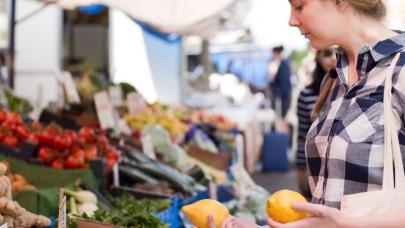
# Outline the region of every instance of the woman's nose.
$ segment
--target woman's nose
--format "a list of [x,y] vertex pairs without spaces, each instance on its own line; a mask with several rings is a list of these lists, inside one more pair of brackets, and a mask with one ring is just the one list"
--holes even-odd
[[298,27],[299,25],[299,21],[293,11],[291,10],[289,21],[289,25],[293,27]]

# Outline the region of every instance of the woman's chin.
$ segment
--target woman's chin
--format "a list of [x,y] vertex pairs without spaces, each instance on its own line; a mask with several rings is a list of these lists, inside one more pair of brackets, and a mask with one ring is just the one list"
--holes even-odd
[[311,39],[309,41],[311,46],[315,49],[319,50],[324,49],[329,47],[330,45],[325,44],[315,40]]

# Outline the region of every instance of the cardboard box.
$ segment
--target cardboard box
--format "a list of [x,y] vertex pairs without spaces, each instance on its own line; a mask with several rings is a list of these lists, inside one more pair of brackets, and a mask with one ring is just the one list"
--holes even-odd
[[229,154],[218,152],[220,153],[214,153],[203,150],[195,146],[191,145],[186,147],[185,148],[185,149],[188,155],[201,161],[208,165],[213,167],[214,168],[225,171],[229,169],[231,156]]

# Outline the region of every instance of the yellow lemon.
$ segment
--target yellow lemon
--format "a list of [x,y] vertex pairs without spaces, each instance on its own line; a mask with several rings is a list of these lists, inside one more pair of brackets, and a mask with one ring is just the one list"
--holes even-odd
[[223,205],[217,201],[209,199],[203,199],[192,204],[182,207],[182,212],[189,218],[193,225],[197,226],[199,228],[207,228],[208,216],[211,215],[213,216],[216,227],[219,228],[222,222],[229,216],[229,212],[227,208]]
[[296,221],[305,217],[309,214],[305,212],[300,212],[295,210],[291,207],[292,203],[297,202],[306,202],[306,199],[300,194],[296,192],[288,190],[280,190],[270,196],[267,200],[267,205],[266,207],[268,216],[274,220],[281,223],[286,223]]

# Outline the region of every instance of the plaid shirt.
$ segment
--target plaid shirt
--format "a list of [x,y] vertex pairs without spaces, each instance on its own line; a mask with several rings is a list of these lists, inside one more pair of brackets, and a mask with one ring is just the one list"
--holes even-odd
[[309,173],[309,181],[313,197],[312,202],[339,208],[342,195],[378,190],[382,188],[384,134],[383,113],[384,77],[378,73],[390,65],[396,53],[401,52],[393,77],[393,89],[392,106],[399,115],[397,122],[400,128],[398,132],[402,155],[405,159],[405,67],[405,32],[392,38],[364,46],[359,51],[357,69],[359,80],[349,90],[348,85],[348,60],[342,50],[338,50],[337,79],[318,118],[314,122],[309,131],[305,148]]

